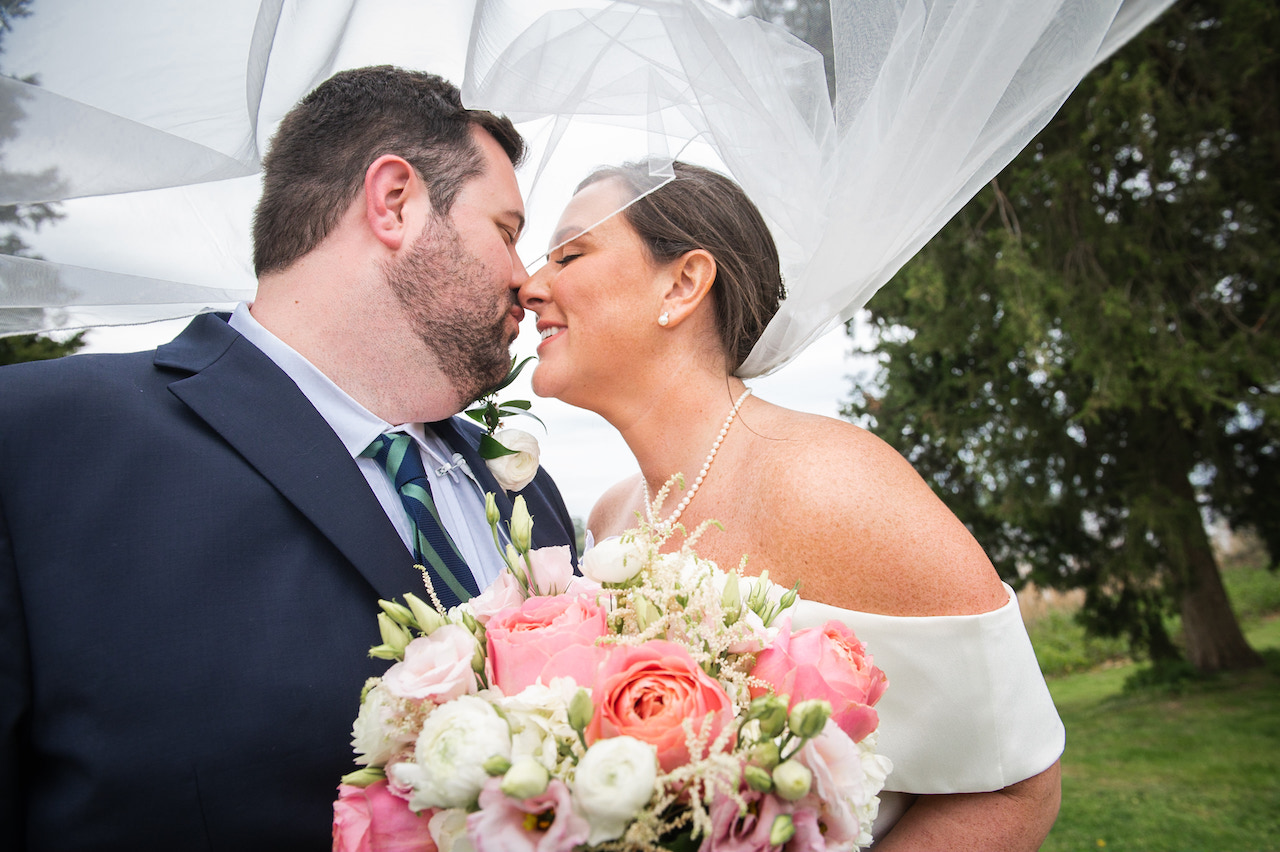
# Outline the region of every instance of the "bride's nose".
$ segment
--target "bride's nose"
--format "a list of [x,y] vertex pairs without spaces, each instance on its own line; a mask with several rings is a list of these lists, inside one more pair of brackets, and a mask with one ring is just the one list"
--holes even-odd
[[520,286],[518,296],[520,303],[525,309],[536,311],[550,300],[550,280],[552,276],[553,264],[548,261],[544,261],[543,265],[535,272],[530,275]]

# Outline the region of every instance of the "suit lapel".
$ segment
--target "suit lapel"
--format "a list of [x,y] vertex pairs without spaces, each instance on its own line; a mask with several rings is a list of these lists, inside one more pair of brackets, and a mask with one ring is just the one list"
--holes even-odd
[[192,375],[172,381],[169,389],[235,449],[338,548],[382,597],[390,599],[416,587],[412,559],[345,447],[294,383],[265,355],[216,316],[199,316],[177,340],[157,351],[156,365],[193,371]]

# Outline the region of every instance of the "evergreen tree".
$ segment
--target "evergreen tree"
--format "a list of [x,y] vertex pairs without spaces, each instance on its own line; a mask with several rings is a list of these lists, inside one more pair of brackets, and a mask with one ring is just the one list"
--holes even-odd
[[845,415],[865,422],[908,457],[986,547],[1004,577],[1027,572],[1040,585],[1086,589],[1085,622],[1098,633],[1128,636],[1134,649],[1160,661],[1180,655],[1164,626],[1165,614],[1181,614],[1186,657],[1201,671],[1251,666],[1261,661],[1244,639],[1228,602],[1203,521],[1217,517],[1259,532],[1274,562],[1280,548],[1280,302],[1276,281],[1280,258],[1280,60],[1280,14],[1274,0],[1183,0],[1086,79],[1040,136],[870,303],[880,374],[856,383]]
[[[33,204],[0,205],[0,253],[21,256],[31,256],[28,247],[21,237],[21,231],[35,229],[61,217],[60,213],[53,204],[37,203]],[[40,335],[19,335],[0,337],[0,365],[59,357],[77,351],[83,344],[82,334],[77,334],[64,342]],[[17,125],[24,116],[21,105],[15,98],[5,96],[0,99],[0,171],[4,171],[3,143],[15,135]],[[31,0],[0,0],[0,52],[15,20],[30,15]],[[26,182],[56,182],[55,174],[17,175],[6,172],[5,177],[10,180],[19,178]]]

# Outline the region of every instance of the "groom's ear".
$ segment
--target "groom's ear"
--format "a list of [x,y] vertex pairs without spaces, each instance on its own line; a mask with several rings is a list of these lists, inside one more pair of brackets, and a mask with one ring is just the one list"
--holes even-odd
[[677,325],[693,313],[706,297],[716,277],[716,261],[710,253],[703,249],[693,249],[669,265],[671,283],[665,294],[661,310],[668,315],[667,328]]
[[365,175],[363,194],[366,220],[375,238],[394,251],[399,250],[405,243],[413,226],[413,214],[420,202],[426,204],[425,188],[412,165],[402,158],[394,155],[383,155],[370,164]]

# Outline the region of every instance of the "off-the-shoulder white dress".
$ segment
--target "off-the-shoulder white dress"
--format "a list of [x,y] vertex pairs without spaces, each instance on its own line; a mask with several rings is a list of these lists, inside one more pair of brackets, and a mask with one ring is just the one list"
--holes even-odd
[[895,617],[845,610],[810,601],[800,601],[792,615],[793,628],[813,627],[835,618],[851,627],[888,678],[890,684],[877,706],[880,718],[878,752],[892,759],[893,769],[887,781],[873,835],[883,837],[914,799],[912,795],[994,791],[1035,775],[1050,767],[1063,751],[1066,735],[1037,663],[1012,589],[1006,585],[1010,600],[1001,609],[973,616]]

